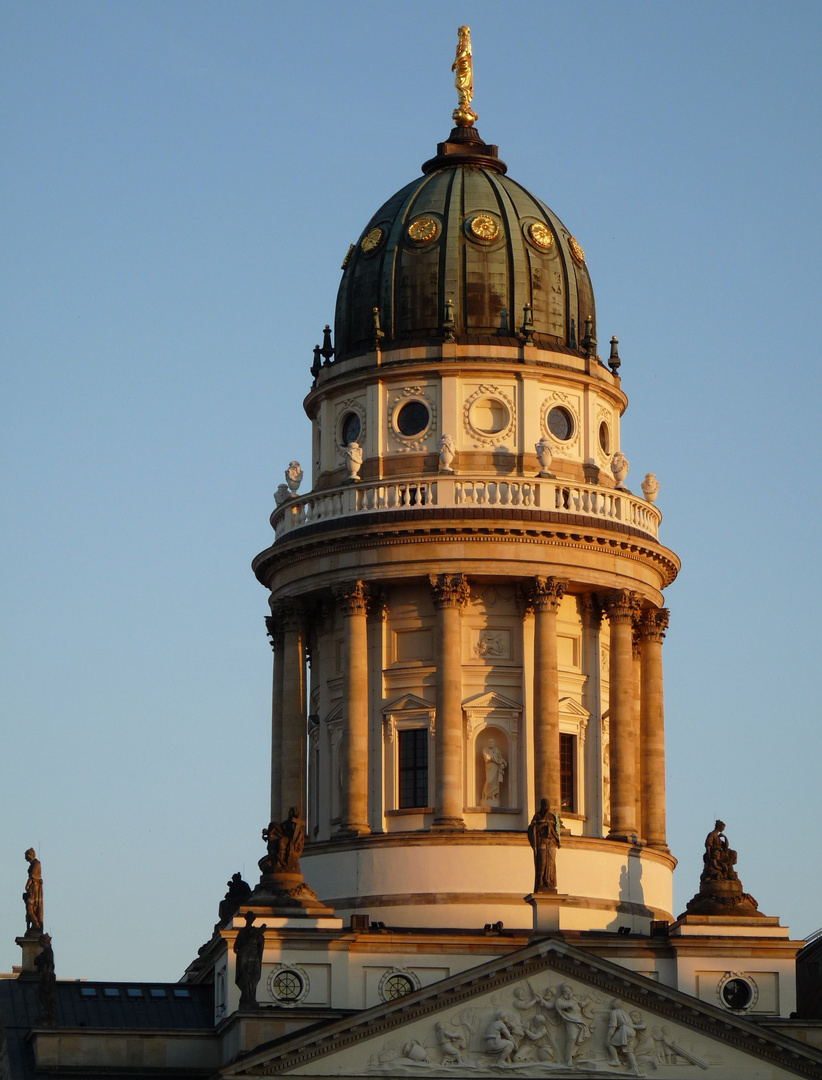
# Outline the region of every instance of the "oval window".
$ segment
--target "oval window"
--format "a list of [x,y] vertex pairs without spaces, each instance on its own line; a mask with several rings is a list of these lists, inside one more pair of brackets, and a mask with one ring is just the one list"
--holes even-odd
[[547,426],[550,433],[556,438],[561,441],[568,441],[572,436],[574,432],[574,422],[571,413],[563,407],[554,407],[549,412],[547,418]]
[[347,446],[352,442],[356,442],[360,435],[362,428],[361,420],[358,414],[353,412],[349,412],[344,417],[341,424],[341,439],[343,446]]
[[430,420],[430,414],[428,408],[422,401],[413,400],[402,405],[396,416],[396,427],[403,436],[410,437],[418,435],[428,427]]
[[610,454],[610,432],[607,424],[604,421],[600,423],[599,430],[599,443],[602,450],[606,455]]
[[508,408],[502,401],[491,398],[480,398],[471,406],[470,416],[472,425],[479,431],[485,434],[496,434],[504,430],[509,425],[510,419]]

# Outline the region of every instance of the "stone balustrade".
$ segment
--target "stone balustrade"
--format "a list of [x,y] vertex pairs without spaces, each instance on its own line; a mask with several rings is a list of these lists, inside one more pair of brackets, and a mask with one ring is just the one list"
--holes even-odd
[[632,527],[656,539],[662,514],[654,505],[627,492],[588,484],[572,483],[556,479],[498,480],[439,476],[431,480],[418,480],[363,482],[290,498],[273,512],[271,522],[277,540],[304,526],[327,520],[348,518],[363,514],[400,510],[425,512],[427,508],[496,507],[566,513],[590,520],[592,524],[616,522]]

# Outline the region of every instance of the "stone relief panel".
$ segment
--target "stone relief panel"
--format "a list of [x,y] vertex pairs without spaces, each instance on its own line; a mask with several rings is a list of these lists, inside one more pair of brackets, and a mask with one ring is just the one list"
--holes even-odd
[[422,1071],[439,1074],[446,1070],[450,1075],[497,1076],[510,1071],[519,1076],[539,1077],[577,1073],[648,1075],[665,1066],[682,1066],[684,1075],[692,1075],[693,1065],[702,1072],[722,1063],[721,1048],[691,1031],[658,1021],[654,1015],[628,1005],[619,998],[554,977],[549,983],[530,979],[443,1014],[416,1023],[371,1048],[364,1070],[367,1074],[408,1075]]

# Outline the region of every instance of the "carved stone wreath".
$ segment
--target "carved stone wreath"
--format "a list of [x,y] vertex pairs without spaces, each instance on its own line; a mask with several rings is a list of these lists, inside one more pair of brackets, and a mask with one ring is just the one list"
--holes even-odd
[[574,429],[570,439],[561,441],[555,440],[561,448],[563,456],[569,451],[578,451],[581,431],[580,421],[575,399],[559,391],[552,391],[542,402],[540,413],[540,431],[550,438],[555,439],[548,427],[548,413],[555,407],[560,405],[572,416]]
[[[474,447],[484,446],[489,447],[499,445],[509,439],[514,429],[516,421],[516,407],[512,399],[496,385],[490,384],[482,384],[465,401],[463,407],[463,418],[464,430],[474,441]],[[504,405],[508,413],[508,424],[498,432],[490,433],[482,432],[472,424],[470,416],[473,404],[483,398],[497,399]]]
[[[431,434],[437,428],[437,414],[436,405],[427,391],[418,385],[405,388],[394,395],[389,404],[389,434],[399,452],[413,452],[425,449],[427,441]],[[411,400],[417,400],[423,402],[429,411],[429,422],[426,428],[415,436],[404,436],[395,423],[401,407]]]
[[344,456],[345,446],[341,440],[340,422],[347,413],[354,413],[360,419],[360,432],[356,441],[362,446],[365,442],[366,428],[366,421],[364,404],[362,400],[357,398],[348,398],[338,403],[335,412],[334,428],[337,447],[337,455],[340,462],[344,462]]

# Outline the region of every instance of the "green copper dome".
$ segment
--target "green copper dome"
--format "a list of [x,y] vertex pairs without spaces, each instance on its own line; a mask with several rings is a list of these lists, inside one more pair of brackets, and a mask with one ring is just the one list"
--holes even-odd
[[423,176],[402,188],[372,216],[346,260],[336,305],[335,346],[337,360],[371,351],[376,338],[375,307],[378,313],[382,349],[434,344],[443,340],[477,344],[518,344],[524,339],[545,350],[578,352],[590,317],[590,334],[596,337],[594,297],[582,250],[563,224],[546,205],[509,177],[495,147],[483,143],[474,129],[454,129],[446,143],[439,144],[437,156],[423,165]]

